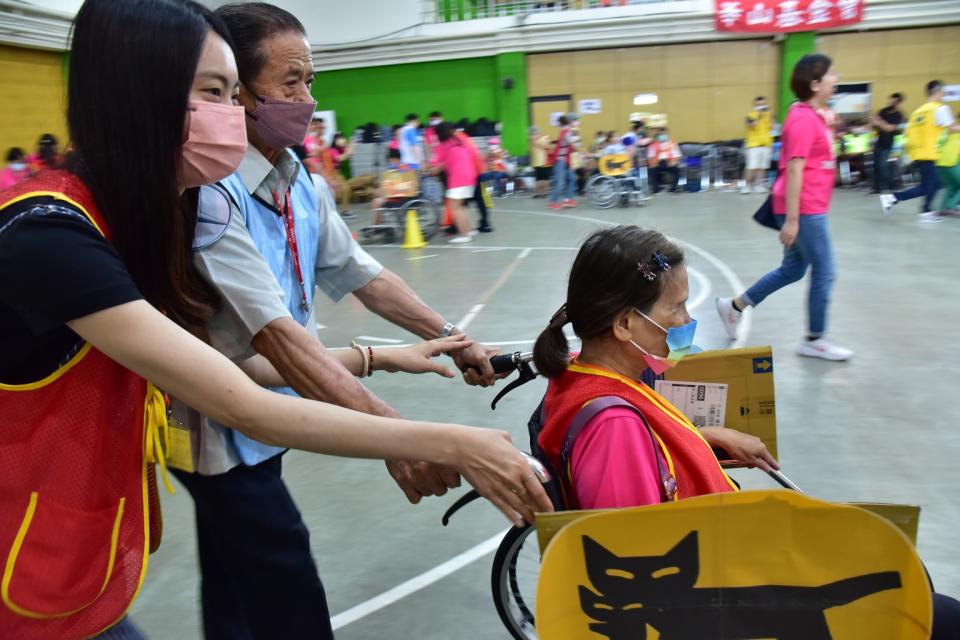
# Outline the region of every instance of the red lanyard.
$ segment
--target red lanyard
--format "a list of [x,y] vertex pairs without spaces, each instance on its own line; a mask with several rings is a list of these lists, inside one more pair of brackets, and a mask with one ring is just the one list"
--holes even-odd
[[300,263],[293,213],[290,198],[289,188],[284,195],[283,205],[276,191],[272,191],[273,198],[284,222],[288,244],[291,252],[293,264],[300,287],[301,293],[301,304],[304,309],[309,308],[308,297]]

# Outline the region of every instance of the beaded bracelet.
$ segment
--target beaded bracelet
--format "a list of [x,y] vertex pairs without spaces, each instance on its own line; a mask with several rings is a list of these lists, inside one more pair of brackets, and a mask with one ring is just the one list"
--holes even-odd
[[374,352],[372,346],[367,346],[368,356],[369,356],[368,360],[369,366],[368,377],[371,377],[374,371]]
[[370,372],[370,361],[367,350],[355,341],[351,341],[350,346],[351,348],[356,350],[360,353],[362,360],[362,371],[358,377],[364,378],[369,376]]

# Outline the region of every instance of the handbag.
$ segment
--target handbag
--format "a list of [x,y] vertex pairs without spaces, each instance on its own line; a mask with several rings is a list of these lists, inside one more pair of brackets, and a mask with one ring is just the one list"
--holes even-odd
[[780,230],[780,226],[773,212],[772,199],[772,195],[770,195],[756,211],[753,215],[753,219],[759,224],[765,227],[778,231]]

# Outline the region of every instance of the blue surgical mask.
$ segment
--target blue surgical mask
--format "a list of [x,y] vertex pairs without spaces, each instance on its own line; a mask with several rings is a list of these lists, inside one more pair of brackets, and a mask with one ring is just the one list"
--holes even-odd
[[[694,318],[688,323],[677,327],[665,328],[635,307],[634,311],[647,320],[666,334],[666,342],[670,352],[666,357],[652,355],[631,340],[631,344],[644,353],[647,364],[658,374],[673,366],[688,354],[699,352],[703,350],[693,344],[694,337],[697,326],[697,322]],[[656,366],[651,360],[657,363]]]
[[8,165],[11,170],[16,171],[22,171],[26,169],[27,165],[21,162],[12,162]]
[[665,134],[660,134],[657,136],[657,140],[661,142],[665,142],[669,139],[667,135]]

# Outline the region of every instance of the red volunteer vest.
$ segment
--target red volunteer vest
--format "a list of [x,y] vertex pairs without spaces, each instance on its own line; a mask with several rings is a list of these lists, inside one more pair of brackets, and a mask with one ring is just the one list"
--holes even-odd
[[[166,425],[164,400],[154,386],[88,344],[44,380],[18,385],[0,384],[0,623],[0,637],[20,640],[77,639],[96,635],[122,618],[132,603],[145,575],[151,540],[151,517],[156,499],[152,460],[161,449],[158,429]],[[88,190],[78,178],[64,171],[50,171],[0,193],[0,209],[27,198],[48,195],[79,208],[108,240],[110,234]]]
[[550,381],[544,403],[546,422],[538,438],[539,445],[549,457],[555,468],[559,469],[560,454],[569,425],[581,408],[592,400],[606,396],[620,397],[639,409],[647,420],[660,447],[670,472],[677,481],[676,499],[714,493],[735,491],[736,487],[722,469],[711,448],[693,424],[664,398],[645,385],[606,369],[572,363],[561,377]]

